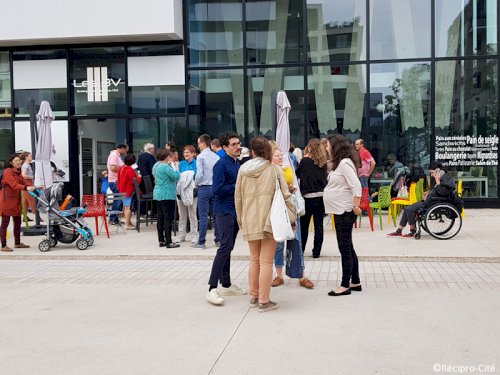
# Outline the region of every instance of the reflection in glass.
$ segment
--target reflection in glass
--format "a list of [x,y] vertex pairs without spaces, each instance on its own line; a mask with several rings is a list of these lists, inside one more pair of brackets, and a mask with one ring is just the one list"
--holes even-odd
[[436,0],[436,56],[449,56],[480,55],[495,54],[497,50],[497,0]]
[[11,117],[11,82],[10,71],[9,52],[0,52],[0,117]]
[[228,131],[236,131],[242,138],[244,135],[244,107],[243,84],[243,76],[241,70],[220,70],[216,71],[199,71],[190,73],[189,104],[189,113],[197,116],[195,121],[200,133],[206,133],[218,137],[220,133]]
[[414,58],[422,57],[425,58],[430,58],[431,54],[431,0],[370,0],[370,7],[371,32],[370,41],[370,59],[374,60],[381,59],[391,59]]
[[394,154],[398,161],[407,167],[414,160],[420,164],[425,170],[430,162],[430,129],[429,118],[431,105],[430,84],[430,62],[416,63],[376,64],[371,66],[370,85],[370,124],[363,132],[362,137],[367,141],[379,168],[389,168],[388,154]]
[[258,0],[246,0],[246,18],[247,62],[251,64],[279,64],[302,61],[303,57],[302,31],[303,19],[303,0],[270,0],[266,1]]
[[185,109],[185,103],[184,86],[136,86],[132,87],[129,87],[129,107],[130,113],[137,114],[151,114],[184,113]]
[[356,61],[365,59],[366,11],[366,0],[307,0],[308,54],[308,60],[317,63],[328,63],[332,61]]
[[[441,61],[436,63],[436,136],[457,136],[486,137],[497,134],[498,105],[497,100],[498,68],[496,59],[477,60]],[[497,197],[497,184],[498,180],[497,169],[498,159],[494,160],[475,158],[476,155],[469,155],[466,161],[472,162],[473,166],[451,165],[447,168],[454,172],[458,178],[463,177],[466,195],[473,196],[484,196],[486,189],[476,181],[465,181],[474,177],[487,177],[489,186],[489,197]],[[498,154],[498,144],[495,152]]]
[[242,65],[243,59],[242,3],[232,0],[188,0],[188,6],[189,20],[188,25],[189,41],[188,45],[190,60],[190,66],[195,67],[229,65]]
[[153,143],[157,149],[165,147],[166,143],[173,141],[178,148],[182,148],[186,143],[185,124],[185,119],[183,115],[182,117],[168,117],[146,118],[137,118],[130,120],[129,137],[131,149],[136,155],[143,151],[143,148],[146,143]]
[[309,100],[308,116],[309,124],[308,129],[310,137],[321,138],[328,134],[337,133],[342,134],[352,139],[359,137],[364,121],[364,111],[366,91],[366,65],[334,66],[317,66],[309,68],[308,88]]
[[30,98],[34,99],[36,113],[38,112],[40,105],[43,100],[47,100],[50,104],[52,110],[55,116],[67,116],[67,88],[51,88],[49,89],[32,89],[14,90],[14,112],[16,117],[29,117],[29,100]]
[[[12,151],[12,122],[3,120],[5,121],[0,121],[0,161],[4,162],[8,157]],[[0,169],[4,169],[2,165],[0,165]]]
[[261,69],[250,69],[248,72],[248,96],[249,138],[259,135],[263,135],[270,139],[274,137],[272,130],[272,106],[271,92],[283,89],[286,93],[291,106],[289,117],[289,121],[291,137],[291,142],[298,146],[304,145],[304,120],[305,106],[303,68],[263,68]]

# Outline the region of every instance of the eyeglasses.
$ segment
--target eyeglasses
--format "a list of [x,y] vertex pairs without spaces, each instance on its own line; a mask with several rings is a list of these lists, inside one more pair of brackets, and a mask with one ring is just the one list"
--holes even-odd
[[241,144],[241,142],[237,142],[233,143],[230,143],[229,146],[236,147],[236,146],[240,146]]

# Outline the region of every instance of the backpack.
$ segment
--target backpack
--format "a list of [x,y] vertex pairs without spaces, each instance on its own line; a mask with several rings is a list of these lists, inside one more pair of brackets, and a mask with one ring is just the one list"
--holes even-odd
[[464,205],[464,203],[463,201],[456,191],[457,190],[454,190],[450,192],[449,202],[456,208],[459,213],[461,213],[463,209]]

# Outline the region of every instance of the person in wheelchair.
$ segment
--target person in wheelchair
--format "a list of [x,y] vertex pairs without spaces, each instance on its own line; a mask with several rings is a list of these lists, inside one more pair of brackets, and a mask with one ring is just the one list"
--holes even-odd
[[[437,161],[432,161],[429,166],[429,173],[435,182],[433,188],[425,193],[421,201],[406,207],[403,212],[397,231],[387,234],[387,236],[396,237],[410,238],[414,236],[416,232],[416,215],[419,210],[428,208],[438,201],[449,202],[451,194],[455,189],[455,181],[451,176],[442,169],[442,164]],[[410,227],[410,232],[406,234],[401,233],[408,223]]]

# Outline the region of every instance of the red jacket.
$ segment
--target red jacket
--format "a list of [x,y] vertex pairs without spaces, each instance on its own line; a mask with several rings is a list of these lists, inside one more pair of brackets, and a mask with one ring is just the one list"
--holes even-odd
[[129,166],[125,165],[120,168],[118,174],[118,178],[117,183],[118,189],[120,193],[125,193],[127,197],[132,196],[134,191],[133,178],[137,178],[139,184],[141,183],[142,177],[137,175],[133,168]]
[[21,191],[27,189],[27,185],[25,185],[20,169],[10,168],[6,168],[3,175],[2,182],[3,187],[0,191],[0,214],[6,216],[21,216]]

